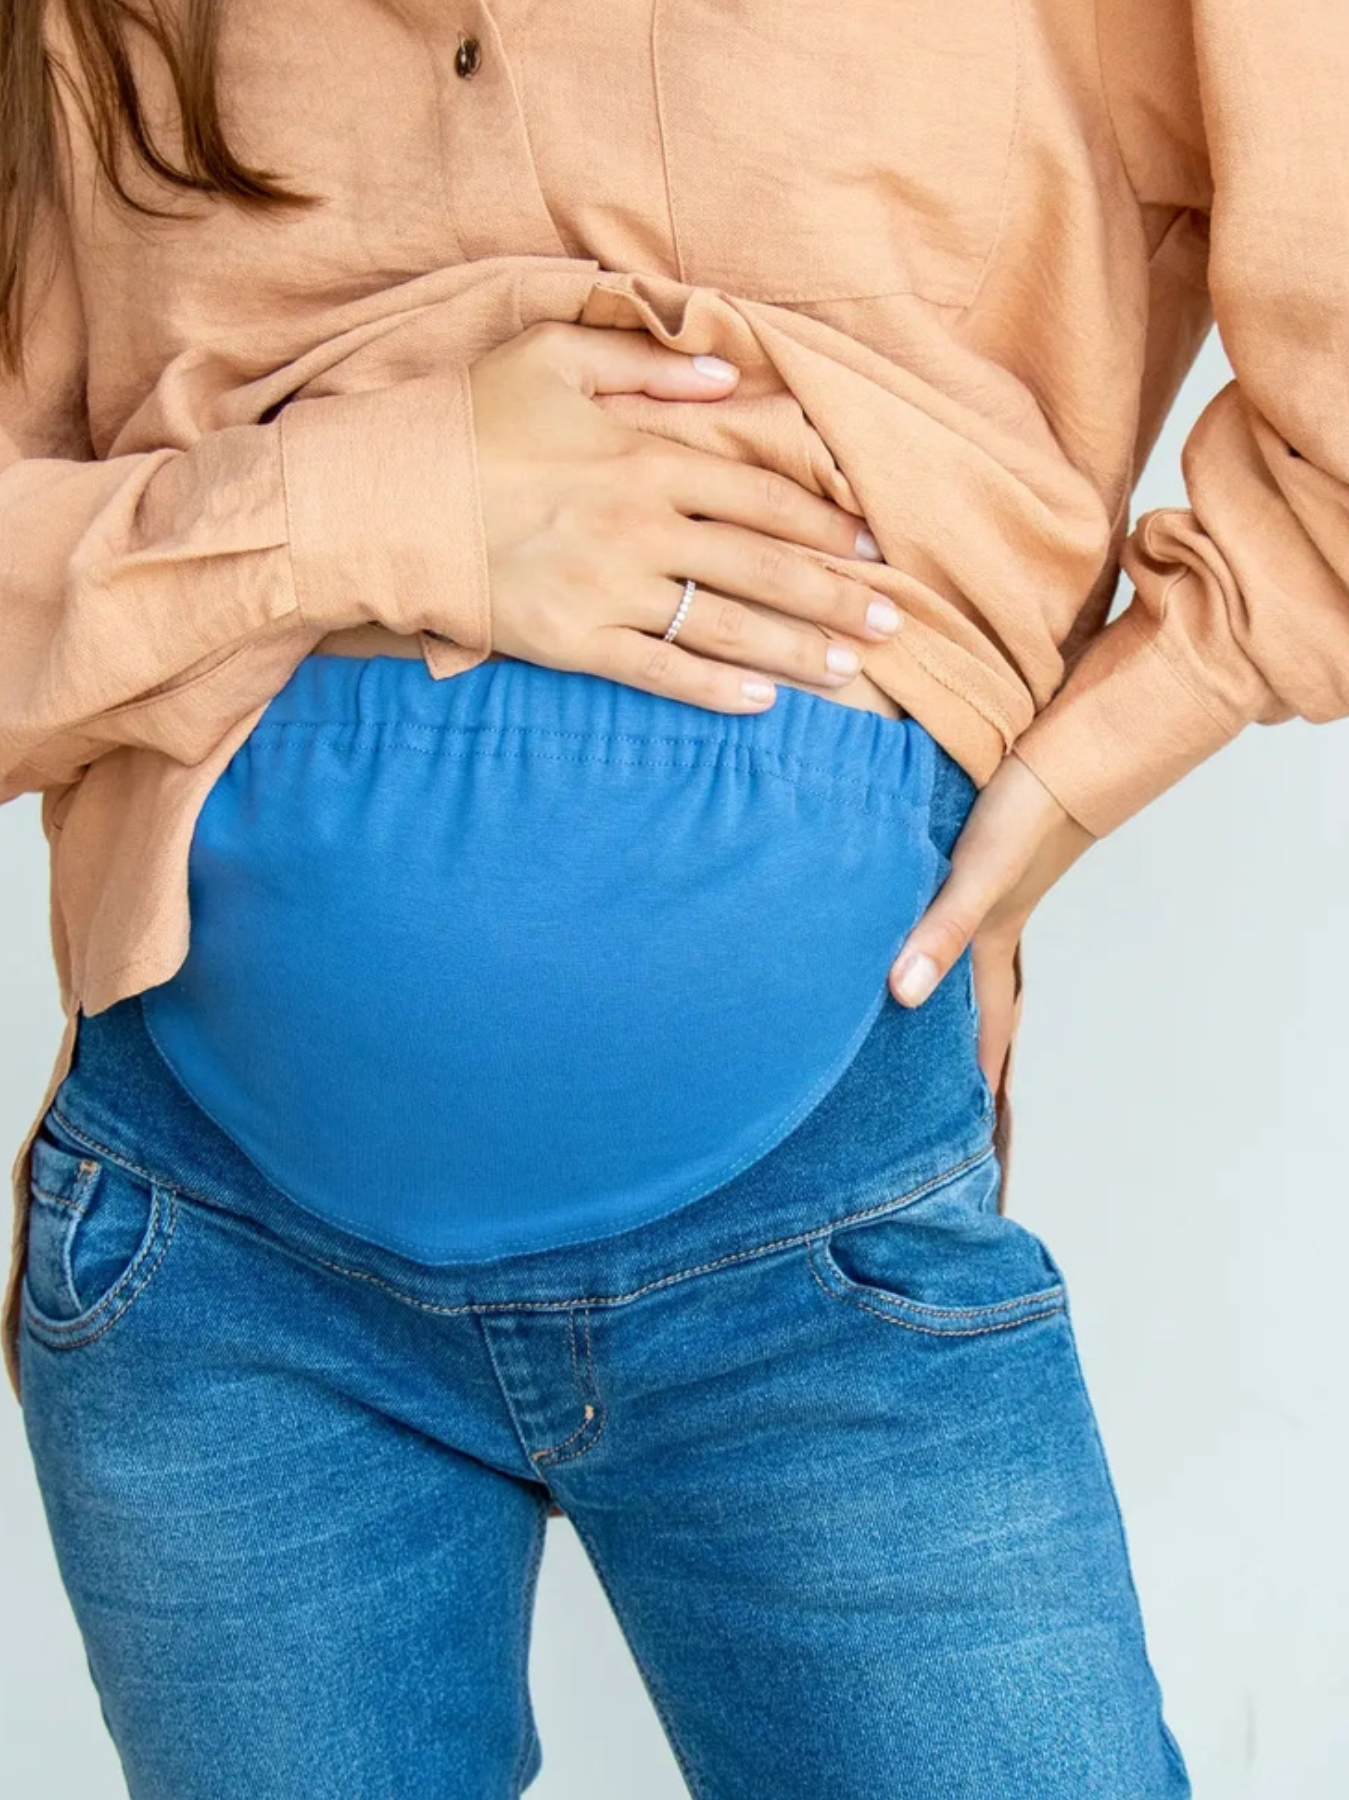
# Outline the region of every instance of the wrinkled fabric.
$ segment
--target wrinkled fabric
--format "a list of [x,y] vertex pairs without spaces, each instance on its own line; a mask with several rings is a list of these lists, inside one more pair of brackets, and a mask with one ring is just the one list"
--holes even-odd
[[[417,640],[436,679],[461,675],[491,653],[491,610],[468,372],[475,358],[538,320],[643,328],[681,351],[720,353],[743,370],[736,393],[709,405],[613,395],[597,402],[634,427],[777,469],[867,518],[885,564],[825,558],[889,594],[905,617],[893,642],[857,644],[865,672],[982,785],[1006,753],[1018,754],[1089,831],[1109,832],[1249,723],[1349,712],[1349,425],[1341,399],[1349,289],[1344,113],[1349,41],[1335,0],[855,0],[823,10],[805,0],[615,0],[568,4],[241,0],[227,9],[221,67],[226,119],[244,155],[323,203],[278,214],[161,190],[127,158],[127,179],[169,218],[129,215],[100,182],[80,107],[58,84],[69,148],[32,272],[28,378],[0,384],[0,798],[40,791],[52,858],[52,943],[67,1021],[171,977],[188,952],[187,862],[196,812],[270,699],[326,633],[372,621]],[[1129,522],[1131,488],[1214,318],[1236,372],[1187,439],[1183,499]],[[174,118],[167,76],[139,36],[134,58],[152,120]],[[27,1138],[14,1164],[15,1251],[22,1247]],[[1121,565],[1137,587],[1133,603],[1105,624]],[[45,25],[54,51],[74,66],[56,6]],[[463,38],[479,46],[475,73],[454,73]]]

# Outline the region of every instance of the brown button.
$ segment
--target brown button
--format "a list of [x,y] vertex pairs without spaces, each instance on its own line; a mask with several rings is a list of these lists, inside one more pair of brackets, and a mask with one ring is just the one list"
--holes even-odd
[[467,78],[472,76],[478,70],[481,60],[481,47],[478,39],[471,37],[467,37],[460,40],[455,57],[455,71],[458,76]]

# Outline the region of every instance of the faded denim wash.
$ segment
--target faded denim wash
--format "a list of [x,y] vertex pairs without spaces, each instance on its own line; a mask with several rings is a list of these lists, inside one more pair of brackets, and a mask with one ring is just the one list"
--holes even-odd
[[[550,1503],[574,1522],[621,1623],[692,1795],[711,1800],[1182,1800],[1191,1790],[1151,1669],[1115,1495],[1080,1369],[1062,1271],[1040,1238],[996,1209],[1000,1181],[967,955],[924,1008],[886,1002],[846,1075],[780,1145],[711,1194],[634,1229],[538,1252],[433,1267],[348,1235],[275,1189],[178,1085],[145,1030],[137,995],[81,1022],[76,1055],[37,1140],[21,1342],[24,1420],[58,1559],[133,1800],[515,1800],[542,1767],[526,1678],[530,1614]],[[947,788],[944,849],[970,797]]]

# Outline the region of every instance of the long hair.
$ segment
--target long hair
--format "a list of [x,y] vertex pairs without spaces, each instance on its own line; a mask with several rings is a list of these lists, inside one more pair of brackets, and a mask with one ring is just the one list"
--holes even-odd
[[[246,208],[312,204],[315,197],[286,188],[274,173],[246,166],[232,151],[221,123],[218,88],[219,0],[79,0],[0,0],[0,373],[22,371],[28,262],[41,212],[58,194],[58,82],[62,83],[81,111],[102,171],[118,198],[128,207],[154,217],[165,212],[128,192],[123,173],[123,153],[128,148],[142,168],[173,188],[225,198]],[[133,73],[131,33],[142,32],[165,62],[173,86],[181,122],[181,161],[164,154],[147,123]],[[61,6],[79,71],[65,69],[44,41],[43,23],[48,4]]]

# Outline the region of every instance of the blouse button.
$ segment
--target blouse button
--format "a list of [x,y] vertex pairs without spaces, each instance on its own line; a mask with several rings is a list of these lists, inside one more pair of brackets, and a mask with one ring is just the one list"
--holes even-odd
[[471,77],[478,70],[481,60],[481,47],[478,39],[471,37],[467,37],[460,40],[455,57],[455,70],[457,75],[464,78]]

